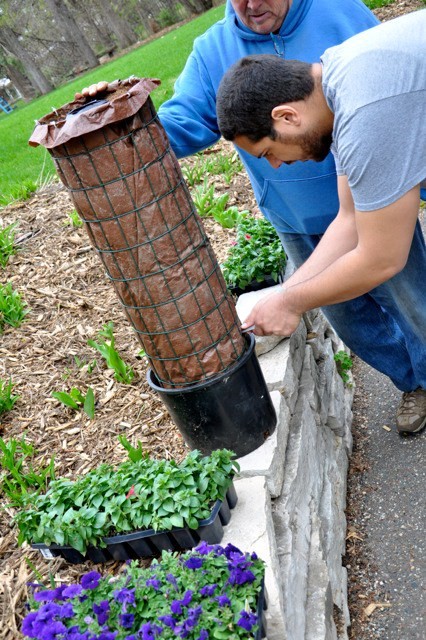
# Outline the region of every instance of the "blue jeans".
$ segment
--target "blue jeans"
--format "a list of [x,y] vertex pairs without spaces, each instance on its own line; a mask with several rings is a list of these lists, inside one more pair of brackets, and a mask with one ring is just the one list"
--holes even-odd
[[[418,221],[406,267],[391,279],[363,295],[347,302],[326,306],[322,310],[332,327],[350,350],[370,365],[390,378],[396,387],[403,391],[412,391],[419,387],[426,389],[426,250],[424,237]],[[311,235],[278,233],[290,262],[297,268],[306,260],[321,239],[321,235]]]

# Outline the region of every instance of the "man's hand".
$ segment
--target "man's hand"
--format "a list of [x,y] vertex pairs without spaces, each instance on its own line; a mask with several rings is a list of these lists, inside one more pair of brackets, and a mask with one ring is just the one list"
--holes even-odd
[[82,89],[81,93],[75,93],[75,99],[77,100],[83,97],[96,97],[100,93],[105,92],[108,88],[108,82],[104,81],[100,81],[99,83],[93,84],[88,87]]
[[298,328],[302,314],[291,308],[286,290],[283,287],[281,290],[262,299],[255,305],[250,314],[245,320],[242,326],[243,331],[254,324],[253,334],[260,336],[269,335],[289,336]]

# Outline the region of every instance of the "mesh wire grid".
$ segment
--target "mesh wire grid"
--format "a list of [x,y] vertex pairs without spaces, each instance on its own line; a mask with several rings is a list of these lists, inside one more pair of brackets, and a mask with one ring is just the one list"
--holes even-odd
[[215,377],[224,372],[241,357],[247,345],[240,332],[234,302],[229,294],[218,263],[166,135],[159,121],[150,97],[134,115],[48,149],[54,160],[60,178],[69,191],[88,232],[92,244],[98,253],[128,318],[135,330],[158,380],[166,388],[183,387]]

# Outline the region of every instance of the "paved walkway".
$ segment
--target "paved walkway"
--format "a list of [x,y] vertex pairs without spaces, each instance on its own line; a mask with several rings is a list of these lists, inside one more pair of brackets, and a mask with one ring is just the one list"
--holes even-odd
[[372,369],[363,362],[356,361],[356,380],[357,388],[354,406],[354,426],[363,435],[362,450],[369,468],[361,474],[360,482],[359,501],[356,507],[357,518],[355,524],[365,533],[364,550],[370,562],[369,573],[372,578],[375,595],[374,601],[388,601],[391,606],[383,610],[376,609],[364,625],[363,639],[400,640],[424,640],[426,636],[426,546],[425,542],[426,524],[425,492],[426,484],[426,431],[412,437],[402,437],[396,432],[395,415],[401,395],[386,377]]

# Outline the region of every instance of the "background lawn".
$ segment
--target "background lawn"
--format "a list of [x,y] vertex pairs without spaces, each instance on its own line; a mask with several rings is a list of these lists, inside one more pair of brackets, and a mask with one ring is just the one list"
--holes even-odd
[[118,78],[124,79],[132,75],[140,77],[156,77],[161,79],[162,84],[151,96],[157,109],[161,103],[172,95],[174,83],[184,66],[186,60],[192,49],[194,39],[224,15],[225,7],[221,5],[205,13],[188,23],[128,53],[85,74],[52,92],[16,109],[13,113],[0,115],[0,134],[1,148],[0,171],[0,207],[15,199],[24,198],[55,173],[53,163],[48,152],[43,147],[33,148],[29,147],[28,142],[36,120],[73,99],[74,93],[86,86],[100,80],[112,81]]

